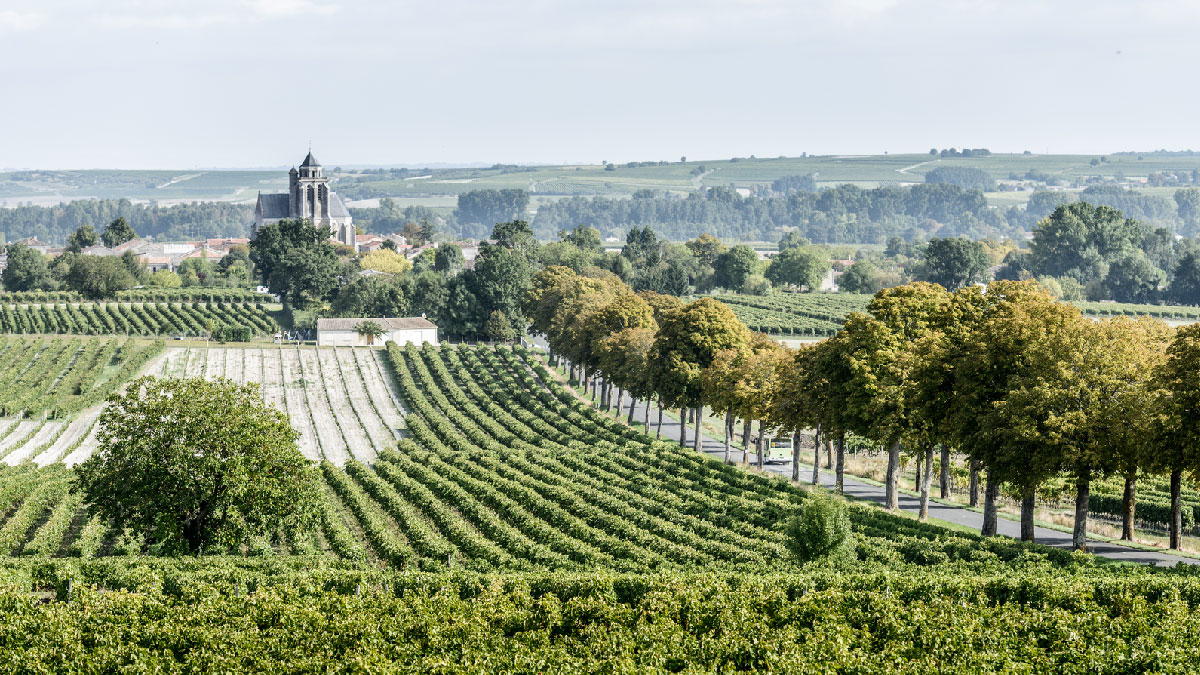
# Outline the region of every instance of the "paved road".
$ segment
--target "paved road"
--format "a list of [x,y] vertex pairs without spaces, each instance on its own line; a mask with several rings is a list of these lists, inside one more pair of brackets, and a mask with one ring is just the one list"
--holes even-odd
[[[1093,553],[1111,559],[1130,562],[1171,566],[1177,563],[1199,565],[1200,560],[1163,553],[1142,550],[1111,543],[1090,541],[1087,548]],[[929,507],[929,516],[978,530],[982,527],[982,514],[963,508],[941,504],[931,500]],[[881,504],[885,502],[885,488],[844,476],[844,493],[857,498]],[[1056,548],[1071,549],[1071,534],[1038,526],[1035,530],[1035,541]],[[703,452],[718,459],[724,459],[724,442],[705,436],[703,440]],[[999,534],[1016,538],[1020,535],[1020,522],[999,518],[998,525]],[[664,439],[679,441],[680,423],[664,416],[662,435]],[[903,510],[915,514],[919,512],[919,499],[901,493],[898,506]],[[790,478],[792,470],[791,464],[765,465],[767,470]],[[834,479],[833,472],[822,468],[819,483],[832,489]],[[812,465],[801,464],[801,481],[811,482]],[[730,460],[740,462],[743,458],[743,453],[734,448]],[[642,420],[644,408],[640,402],[635,410],[635,419]],[[695,425],[688,425],[688,442],[690,447]],[[651,425],[656,421],[657,408],[651,410]],[[622,408],[627,414],[628,402]],[[749,461],[754,462],[755,458],[752,453]]]

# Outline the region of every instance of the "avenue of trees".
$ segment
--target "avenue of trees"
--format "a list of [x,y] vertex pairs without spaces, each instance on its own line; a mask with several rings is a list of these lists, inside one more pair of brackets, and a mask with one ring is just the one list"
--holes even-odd
[[[835,457],[836,484],[841,487],[849,434],[880,447],[887,454],[886,505],[896,509],[901,456],[912,457],[920,468],[921,517],[927,514],[938,456],[942,497],[947,497],[952,456],[964,458],[969,468],[972,505],[983,495],[984,535],[996,534],[997,500],[1003,492],[1020,502],[1022,539],[1032,540],[1035,499],[1050,481],[1067,478],[1075,497],[1074,545],[1085,549],[1091,483],[1116,476],[1126,481],[1123,509],[1124,538],[1133,538],[1138,478],[1149,474],[1169,476],[1171,483],[1171,546],[1178,549],[1182,525],[1180,487],[1183,476],[1200,472],[1194,420],[1200,415],[1200,324],[1175,331],[1159,320],[1120,318],[1088,321],[1073,306],[1056,301],[1034,281],[1001,281],[951,290],[919,281],[878,292],[865,314],[852,314],[836,337],[791,351],[764,336],[753,334],[722,304],[706,297],[690,302],[651,292],[636,292],[610,272],[594,269],[580,273],[553,265],[535,274],[524,305],[534,332],[544,335],[552,351],[606,408],[620,407],[625,396],[657,403],[660,429],[663,408],[679,410],[681,419],[695,419],[690,444],[699,450],[703,408],[725,418],[726,459],[740,419],[744,444],[757,423],[757,461],[762,465],[764,440],[771,435],[795,434],[794,459],[800,461],[800,431],[815,430],[818,456],[823,444]],[[814,460],[812,481],[817,481],[820,463]],[[801,479],[798,462],[793,464],[793,480]]]

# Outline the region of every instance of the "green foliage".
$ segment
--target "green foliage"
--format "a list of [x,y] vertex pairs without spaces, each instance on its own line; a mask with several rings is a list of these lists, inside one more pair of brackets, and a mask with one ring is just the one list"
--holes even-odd
[[927,172],[924,177],[926,184],[950,184],[966,189],[971,189],[985,191],[995,190],[995,181],[987,171],[972,167],[950,166],[938,166]]
[[937,238],[930,240],[926,248],[919,275],[920,279],[941,285],[948,290],[954,290],[974,283],[986,281],[989,261],[981,243],[961,238]]
[[797,514],[788,521],[786,533],[788,548],[797,559],[804,563],[819,561],[842,563],[853,561],[855,556],[854,541],[848,509],[843,499],[815,489],[801,505]]
[[827,251],[816,247],[790,247],[782,250],[768,265],[765,275],[767,279],[777,286],[787,285],[804,288],[809,291],[819,290],[823,279],[830,268]]
[[462,232],[463,236],[470,236],[474,233],[485,232],[495,224],[523,219],[529,203],[529,193],[521,189],[501,189],[499,190],[476,190],[463,193],[458,196],[455,217],[460,226],[464,228]]
[[306,220],[285,219],[274,223],[263,225],[250,245],[250,257],[259,271],[265,285],[296,307],[303,309],[313,302],[324,298],[336,287],[339,264],[335,247],[330,241],[329,227],[316,227]]
[[12,292],[50,290],[57,286],[50,272],[47,256],[22,244],[14,243],[6,246],[7,262],[1,277],[5,291]]
[[716,257],[714,267],[714,281],[716,285],[726,289],[737,290],[743,287],[746,277],[756,272],[760,265],[757,253],[750,247],[746,245],[737,245]]
[[507,343],[513,341],[516,336],[516,332],[509,321],[507,315],[500,310],[496,310],[489,316],[485,326],[485,331],[489,339],[494,342]]
[[84,249],[96,245],[98,241],[97,235],[91,224],[84,224],[77,228],[67,239],[67,244],[66,249],[71,252],[78,253]]
[[86,255],[78,255],[72,260],[66,278],[66,286],[76,292],[89,299],[113,298],[117,292],[132,287],[136,281],[124,264],[121,258]]
[[284,414],[263,404],[257,385],[238,385],[226,380],[170,379],[142,378],[131,383],[126,393],[113,395],[100,418],[99,447],[92,457],[77,467],[73,489],[83,493],[88,503],[118,528],[131,527],[167,549],[199,553],[203,551],[237,546],[282,527],[303,526],[314,518],[318,491],[312,469],[294,445],[297,435]]
[[100,237],[104,245],[110,249],[126,242],[137,238],[137,234],[124,217],[117,216],[105,229]]

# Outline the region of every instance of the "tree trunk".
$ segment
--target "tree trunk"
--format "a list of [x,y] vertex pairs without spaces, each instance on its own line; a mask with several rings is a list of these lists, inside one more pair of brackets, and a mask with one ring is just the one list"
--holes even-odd
[[824,439],[826,454],[826,463],[825,468],[832,470],[834,462],[831,440],[827,434]]
[[793,433],[793,470],[792,479],[795,483],[799,481],[799,468],[801,435],[798,430]]
[[969,475],[969,506],[974,507],[978,505],[979,489],[979,479],[980,465],[978,459],[972,458],[969,465],[970,472]]
[[981,535],[986,536],[996,536],[997,532],[997,508],[996,501],[999,491],[999,483],[989,474],[984,492],[983,522],[981,530]]
[[918,449],[916,460],[914,463],[915,466],[914,471],[914,490],[919,491],[922,481],[921,482],[922,474],[922,464],[923,458],[922,451]]
[[663,413],[663,404],[661,398],[659,398],[657,408],[657,425],[656,438],[660,440],[662,435]]
[[[644,424],[647,434],[649,430],[649,424],[651,401],[651,399],[648,395],[644,402]],[[661,428],[660,431],[661,434]]]
[[[631,395],[629,404],[628,413],[626,424],[631,427],[634,422],[634,418],[637,402],[638,404],[638,399],[637,399]],[[647,429],[648,431],[648,424]]]
[[727,412],[725,418],[724,452],[724,463],[729,464],[731,449],[731,441],[733,421],[732,414],[731,412]]
[[1073,534],[1073,547],[1078,550],[1087,551],[1087,525],[1090,496],[1090,466],[1081,469],[1077,478],[1077,488]]
[[1132,541],[1134,530],[1135,507],[1136,497],[1136,472],[1132,472],[1125,475],[1125,483],[1122,504],[1122,531],[1121,540]]
[[687,436],[687,407],[681,408],[680,417],[680,436],[679,441],[681,447],[686,448],[687,444],[686,438]]
[[[819,471],[821,443],[822,436],[819,424],[814,435],[814,461],[811,481],[813,485],[818,485],[819,481]],[[798,473],[798,466],[794,473]]]
[[703,441],[701,425],[703,416],[703,406],[701,405],[694,410],[694,418],[695,422],[694,427],[694,450],[697,452],[701,452],[703,447]]
[[1020,537],[1022,541],[1031,542],[1035,540],[1034,512],[1035,506],[1035,496],[1034,491],[1030,490],[1022,496],[1021,504]]
[[742,446],[747,454],[750,449],[751,421],[747,418],[743,418]]
[[924,449],[924,457],[925,469],[923,479],[920,485],[920,504],[919,519],[923,520],[927,519],[931,488],[932,486],[932,467],[933,449],[931,446]]
[[844,484],[843,480],[844,476],[845,456],[845,433],[840,433],[836,441],[836,462],[835,485],[837,492],[844,492]]
[[616,411],[618,420],[620,416],[622,411],[622,406],[625,393],[623,389],[617,388],[616,390],[617,394],[615,406]]
[[1181,485],[1182,471],[1178,469],[1173,469],[1170,474],[1171,508],[1171,517],[1169,538],[1171,550],[1180,550],[1181,546],[1182,524],[1181,497]]
[[759,431],[757,447],[757,468],[761,471],[764,466],[764,454],[766,443],[765,428],[765,421],[761,420],[759,422]]
[[888,510],[896,510],[898,507],[898,479],[900,447],[899,439],[892,441],[888,449],[888,460],[885,489],[885,505]]
[[940,445],[940,495],[942,499],[948,499],[950,490],[950,451],[949,446],[944,443]]

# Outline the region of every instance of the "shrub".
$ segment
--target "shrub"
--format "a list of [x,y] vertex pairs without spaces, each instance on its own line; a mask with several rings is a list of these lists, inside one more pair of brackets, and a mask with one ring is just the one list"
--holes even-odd
[[787,525],[787,544],[790,551],[802,562],[807,562],[826,559],[832,561],[848,561],[854,558],[854,539],[847,505],[843,500],[822,491],[814,491],[805,499],[798,512]]

